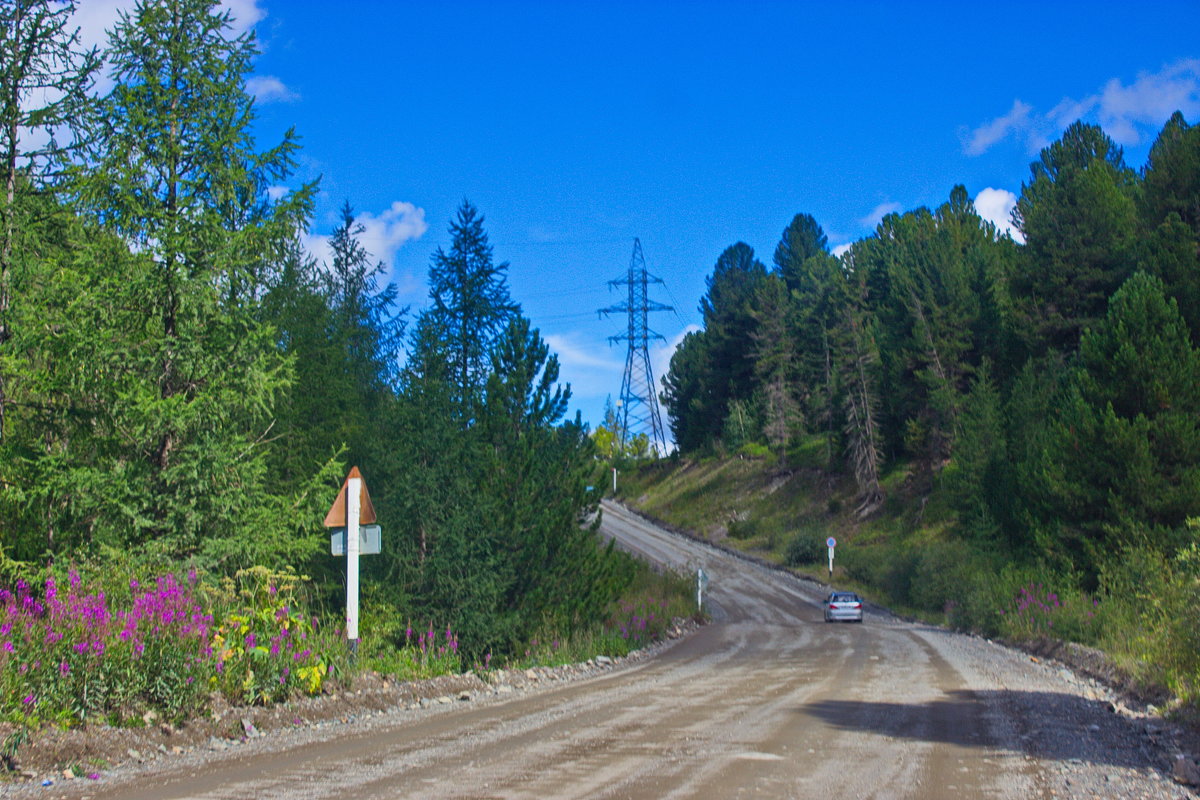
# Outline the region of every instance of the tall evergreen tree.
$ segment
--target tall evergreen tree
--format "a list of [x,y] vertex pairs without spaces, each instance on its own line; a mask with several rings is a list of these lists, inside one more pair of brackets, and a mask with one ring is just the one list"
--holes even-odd
[[436,329],[442,352],[447,359],[453,382],[452,400],[464,425],[470,425],[481,400],[488,373],[491,347],[520,308],[510,297],[507,285],[508,262],[494,264],[492,248],[483,226],[484,218],[469,201],[463,200],[449,229],[452,240],[448,253],[439,247],[432,257],[429,273],[430,297],[433,303],[426,330]]
[[763,436],[781,458],[785,455],[787,446],[793,434],[801,429],[802,417],[799,403],[795,395],[795,371],[798,355],[793,327],[795,309],[783,279],[777,275],[770,275],[760,287],[751,312],[757,324],[752,333],[753,344],[749,356],[753,358],[755,379],[759,389],[757,401],[763,420]]
[[[24,254],[18,253],[17,229],[31,226],[32,219],[19,220],[19,211],[31,212],[35,206],[21,202],[21,194],[53,188],[68,158],[81,142],[91,103],[88,93],[99,62],[96,52],[82,49],[77,29],[69,27],[76,4],[36,0],[1,0],[0,5],[0,443],[5,438],[9,377],[5,358],[12,335],[11,322],[15,267]],[[56,209],[54,204],[37,205],[43,213]]]
[[1191,331],[1193,342],[1200,345],[1200,127],[1189,126],[1181,113],[1176,112],[1168,121],[1152,146],[1143,175],[1143,188],[1140,205],[1145,233],[1141,241],[1139,264],[1142,269],[1161,278],[1169,295],[1175,299]]
[[681,452],[691,452],[711,443],[720,432],[723,408],[719,410],[709,375],[709,360],[705,331],[690,331],[684,338],[672,356],[667,374],[663,379],[662,403],[667,413],[673,439]]
[[1124,164],[1122,150],[1096,126],[1075,122],[1058,141],[1041,151],[1039,159],[1031,164],[1031,178],[1023,187],[1014,213],[1026,241],[1011,282],[1018,322],[1034,354],[1049,348],[1070,352],[1077,350],[1080,333],[1103,318],[1108,298],[1132,272],[1137,221],[1135,201],[1137,182],[1135,173]]
[[747,356],[756,324],[752,312],[755,295],[768,276],[765,267],[755,256],[753,248],[740,242],[727,248],[718,259],[712,273],[706,281],[707,291],[700,301],[700,310],[705,322],[705,350],[708,362],[707,372],[709,408],[717,415],[717,425],[724,421],[733,402],[751,400],[755,390],[753,360]]
[[775,250],[773,260],[789,291],[798,290],[804,278],[803,264],[809,259],[820,254],[828,253],[828,240],[822,228],[810,214],[797,214],[784,230],[780,241]]
[[1077,379],[1053,418],[1048,463],[1043,473],[1052,503],[1050,510],[1077,539],[1082,565],[1092,571],[1114,545],[1134,543],[1127,537],[1152,531],[1153,545],[1163,549],[1180,543],[1169,538],[1172,531],[1179,532],[1187,518],[1200,513],[1200,350],[1193,347],[1174,301],[1166,297],[1162,283],[1154,277],[1138,272],[1113,296],[1106,319],[1082,338]]
[[249,519],[275,503],[266,478],[263,443],[272,425],[271,408],[290,380],[289,365],[276,350],[273,332],[259,320],[256,304],[266,267],[302,225],[311,205],[312,185],[272,202],[266,189],[289,175],[296,144],[291,132],[273,149],[257,151],[253,135],[253,102],[243,86],[255,51],[252,35],[231,36],[230,16],[210,0],[155,0],[139,3],[115,25],[108,54],[117,86],[102,105],[106,124],[79,195],[94,217],[122,236],[135,251],[139,266],[117,290],[124,306],[141,310],[138,319],[125,319],[112,344],[127,354],[114,368],[113,382],[130,388],[111,412],[113,431],[126,453],[113,464],[113,480],[129,487],[116,509],[120,534],[136,541],[152,540],[174,553],[202,550],[211,558],[241,558],[245,537],[236,536]]

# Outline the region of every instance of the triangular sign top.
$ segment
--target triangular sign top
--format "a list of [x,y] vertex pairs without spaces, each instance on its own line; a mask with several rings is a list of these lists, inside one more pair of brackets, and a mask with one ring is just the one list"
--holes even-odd
[[347,519],[346,506],[348,481],[352,478],[359,478],[361,482],[359,525],[376,523],[376,514],[369,496],[366,484],[358,468],[354,466],[351,470],[343,484],[334,502],[324,520],[324,527],[347,527]]

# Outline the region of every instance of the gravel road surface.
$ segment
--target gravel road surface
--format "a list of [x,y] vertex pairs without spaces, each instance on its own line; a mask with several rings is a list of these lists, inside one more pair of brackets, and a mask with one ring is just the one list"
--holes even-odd
[[0,792],[15,796],[142,800],[173,798],[752,798],[1191,798],[1197,795],[1171,780],[1172,760],[1188,735],[1123,703],[1108,690],[1061,667],[989,642],[898,619],[871,607],[863,624],[825,624],[819,603],[824,588],[664,531],[607,502],[602,530],[623,546],[665,564],[711,575],[706,603],[714,621],[649,658],[584,673],[575,679],[489,687],[462,701],[393,709],[344,724],[289,730],[226,749],[163,757],[107,772],[101,781],[67,780],[48,787],[10,787]]

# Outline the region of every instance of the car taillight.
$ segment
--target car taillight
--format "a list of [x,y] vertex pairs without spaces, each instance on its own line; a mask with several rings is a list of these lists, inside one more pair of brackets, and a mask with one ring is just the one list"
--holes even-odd
[[861,609],[861,603],[857,603],[853,604],[852,608],[857,609]]

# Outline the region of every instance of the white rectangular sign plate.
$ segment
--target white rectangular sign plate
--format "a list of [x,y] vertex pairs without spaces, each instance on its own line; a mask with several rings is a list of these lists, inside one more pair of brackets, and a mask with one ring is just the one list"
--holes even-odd
[[[360,555],[380,554],[381,541],[381,528],[379,524],[373,525],[359,525],[360,539]],[[346,528],[341,527],[331,529],[331,551],[333,556],[344,556],[346,552]]]

